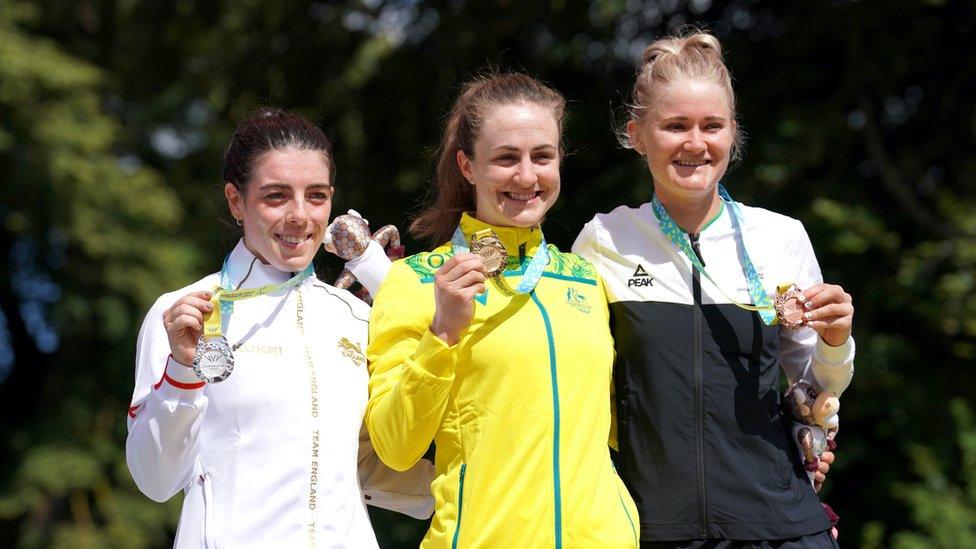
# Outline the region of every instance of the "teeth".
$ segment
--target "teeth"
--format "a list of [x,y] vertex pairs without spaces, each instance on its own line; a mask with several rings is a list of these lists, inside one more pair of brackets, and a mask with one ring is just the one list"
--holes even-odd
[[281,235],[280,238],[284,241],[291,244],[300,244],[306,240],[306,236],[291,236]]
[[695,167],[704,165],[709,162],[703,160],[699,161],[681,160],[676,160],[675,163],[679,165],[684,166]]
[[520,194],[509,192],[506,193],[512,199],[526,201],[531,199],[535,197],[535,193],[524,194]]

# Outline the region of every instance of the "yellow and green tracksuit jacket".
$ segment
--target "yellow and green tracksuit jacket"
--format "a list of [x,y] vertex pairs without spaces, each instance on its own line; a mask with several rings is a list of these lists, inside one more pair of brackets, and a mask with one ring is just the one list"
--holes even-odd
[[[602,281],[588,261],[550,246],[550,262],[533,293],[508,297],[492,281],[476,300],[474,319],[457,344],[450,347],[428,330],[434,313],[433,274],[453,252],[450,243],[396,262],[375,298],[370,322],[370,395],[365,419],[376,452],[390,466],[404,471],[417,461],[434,441],[436,476],[431,486],[435,501],[435,517],[421,547],[562,548],[629,548],[638,546],[638,523],[634,503],[613,468],[609,453],[611,368],[614,354]],[[513,288],[541,241],[540,229],[489,226],[465,214],[460,225],[468,240],[478,230],[491,227],[505,244],[510,257],[505,277]]]

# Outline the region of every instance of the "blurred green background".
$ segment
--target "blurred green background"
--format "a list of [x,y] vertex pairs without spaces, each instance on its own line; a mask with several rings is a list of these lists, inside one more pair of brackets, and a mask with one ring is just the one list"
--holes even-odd
[[[858,356],[854,386],[844,396],[838,461],[822,494],[841,516],[841,542],[848,547],[976,547],[976,290],[976,54],[976,1],[909,0],[788,2],[683,0],[479,1],[370,0],[326,2],[72,0],[39,2],[3,0],[0,6],[0,544],[5,547],[165,547],[171,545],[180,499],[156,505],[136,490],[124,464],[125,417],[133,378],[134,341],[142,318],[155,296],[214,271],[236,238],[220,193],[219,154],[237,119],[257,105],[270,103],[298,110],[318,122],[335,139],[338,174],[335,213],[356,207],[373,223],[405,225],[430,185],[433,156],[443,117],[461,82],[487,66],[528,71],[560,89],[570,101],[562,197],[546,224],[547,237],[565,249],[593,213],[650,199],[650,178],[633,153],[620,148],[614,139],[639,53],[654,38],[687,23],[707,26],[721,38],[735,79],[741,121],[750,139],[745,156],[724,181],[737,199],[801,218],[811,235],[827,280],[843,285],[855,297]],[[386,513],[373,516],[384,547],[414,546],[425,525]],[[322,255],[318,273],[330,279],[340,266]],[[407,239],[408,252],[422,248]]]

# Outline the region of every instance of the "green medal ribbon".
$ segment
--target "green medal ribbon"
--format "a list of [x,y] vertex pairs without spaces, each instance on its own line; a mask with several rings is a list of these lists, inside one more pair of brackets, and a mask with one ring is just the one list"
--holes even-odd
[[213,306],[213,310],[204,316],[204,330],[203,337],[208,338],[222,337],[222,316],[229,317],[233,310],[233,302],[240,301],[294,287],[299,284],[314,273],[314,269],[311,263],[303,270],[282,283],[267,285],[257,288],[230,290],[231,284],[229,278],[227,260],[226,258],[221,271],[221,284],[214,289],[212,297],[210,301]]
[[748,283],[748,292],[754,304],[743,304],[729,297],[708,273],[691,246],[689,237],[673,220],[655,193],[652,202],[652,207],[662,231],[671,241],[689,260],[695,269],[705,277],[733,304],[744,309],[757,312],[765,325],[776,325],[778,321],[773,299],[764,290],[755,267],[748,254],[745,244],[740,220],[741,214],[738,204],[734,202],[726,189],[720,184],[718,189],[719,197],[728,205],[739,249],[742,268]]

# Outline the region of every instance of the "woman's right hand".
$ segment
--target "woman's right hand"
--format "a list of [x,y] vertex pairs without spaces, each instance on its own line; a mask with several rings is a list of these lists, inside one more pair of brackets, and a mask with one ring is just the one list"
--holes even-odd
[[162,314],[173,358],[184,366],[190,366],[193,360],[198,341],[203,333],[204,315],[213,311],[213,306],[209,301],[213,294],[207,291],[198,291],[186,295],[181,298]]
[[474,297],[485,291],[485,267],[478,255],[463,252],[452,257],[439,268],[434,277],[435,313],[430,326],[431,332],[449,345],[456,344],[462,332],[470,323],[474,315]]

